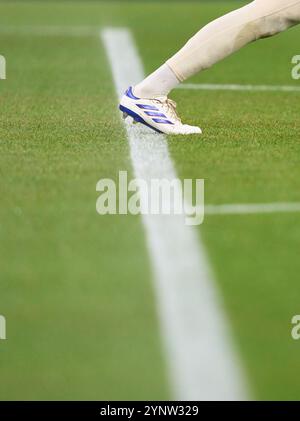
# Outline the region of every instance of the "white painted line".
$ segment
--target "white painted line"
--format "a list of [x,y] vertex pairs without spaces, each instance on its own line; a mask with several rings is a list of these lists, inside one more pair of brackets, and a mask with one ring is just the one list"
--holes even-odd
[[205,215],[232,215],[255,214],[261,214],[284,213],[296,213],[300,212],[300,203],[296,202],[280,203],[271,203],[249,204],[233,204],[211,205],[205,205]]
[[188,90],[201,90],[224,91],[245,91],[250,92],[248,91],[259,92],[300,92],[300,87],[294,86],[287,86],[257,85],[249,85],[227,84],[197,84],[185,83],[178,86],[177,89]]
[[97,35],[99,31],[99,27],[87,26],[0,26],[0,35],[26,36],[74,36],[76,37]]
[[[184,225],[184,216],[172,216],[144,215],[143,220],[154,276],[156,293],[163,340],[165,344],[171,383],[175,399],[184,400],[239,400],[247,397],[244,377],[241,371],[239,359],[232,344],[231,335],[220,297],[217,292],[203,245],[194,228]],[[136,177],[150,182],[153,178],[173,179],[177,177],[174,167],[169,155],[166,138],[142,126],[135,126],[125,123],[128,138],[130,146],[132,162]],[[126,29],[111,29],[108,28],[100,32],[111,66],[117,93],[119,97],[129,85],[139,82],[144,76],[143,66],[139,58],[131,33]],[[141,192],[141,205],[145,204],[146,199]]]

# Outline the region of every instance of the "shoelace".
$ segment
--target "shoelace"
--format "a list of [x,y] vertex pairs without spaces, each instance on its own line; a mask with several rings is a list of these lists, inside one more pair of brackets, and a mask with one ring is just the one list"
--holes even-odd
[[181,124],[181,120],[176,111],[177,106],[176,102],[168,98],[159,98],[155,100],[160,103],[164,111],[171,116],[174,120],[180,122]]

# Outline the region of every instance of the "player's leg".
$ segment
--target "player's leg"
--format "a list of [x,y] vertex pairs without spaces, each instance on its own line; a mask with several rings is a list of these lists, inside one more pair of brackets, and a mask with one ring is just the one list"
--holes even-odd
[[222,17],[210,23],[199,31],[195,36],[191,38],[183,48],[171,58],[160,68],[139,84],[134,88],[134,92],[137,96],[145,98],[152,98],[157,96],[166,95],[179,83],[201,71],[206,69],[238,50],[247,44],[258,39],[274,35],[300,22],[300,0],[255,0],[249,4]]
[[212,22],[199,31],[184,47],[161,67],[136,86],[128,90],[121,100],[120,107],[125,116],[130,115],[137,121],[164,133],[177,134],[183,134],[202,133],[200,128],[182,124],[176,113],[175,104],[167,98],[168,93],[181,82],[201,71],[210,67],[214,64],[238,50],[250,42],[279,33],[300,22],[300,0],[255,0],[247,5]]

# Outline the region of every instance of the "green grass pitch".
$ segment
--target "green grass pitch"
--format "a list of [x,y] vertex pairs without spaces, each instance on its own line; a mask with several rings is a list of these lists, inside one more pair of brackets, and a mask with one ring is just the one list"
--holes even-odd
[[[132,171],[125,133],[119,120],[115,93],[110,68],[98,34],[73,35],[49,33],[49,27],[127,27],[132,30],[147,72],[151,71],[178,49],[201,26],[237,6],[237,2],[122,2],[71,1],[41,2],[0,2],[0,53],[7,59],[7,80],[0,80],[0,272],[0,314],[6,315],[8,341],[0,341],[0,399],[171,399],[152,285],[152,274],[140,216],[98,216],[95,210],[97,181],[101,178],[117,179],[119,170]],[[208,216],[201,230],[233,330],[235,340],[255,399],[300,399],[300,343],[291,339],[291,317],[300,312],[299,287],[300,214],[289,214],[238,216]],[[204,128],[204,135],[185,142],[183,137],[169,138],[169,150],[181,178],[204,178],[206,182],[206,203],[300,202],[300,145],[299,92],[226,92],[177,90],[173,95],[183,119]],[[299,40],[300,28],[294,28],[280,36],[253,44],[190,81],[196,83],[221,83],[287,85],[300,86],[300,82],[291,79],[291,58],[300,52]]]

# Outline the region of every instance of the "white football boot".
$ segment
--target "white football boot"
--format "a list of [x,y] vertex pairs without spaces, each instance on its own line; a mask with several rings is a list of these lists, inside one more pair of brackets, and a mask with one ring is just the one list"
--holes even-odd
[[133,93],[132,87],[129,87],[121,99],[119,108],[123,113],[123,117],[126,118],[129,116],[133,118],[134,122],[143,124],[160,133],[175,135],[182,135],[201,134],[202,131],[199,127],[183,124],[176,112],[176,103],[166,97],[159,97],[151,99],[147,99],[137,98]]

